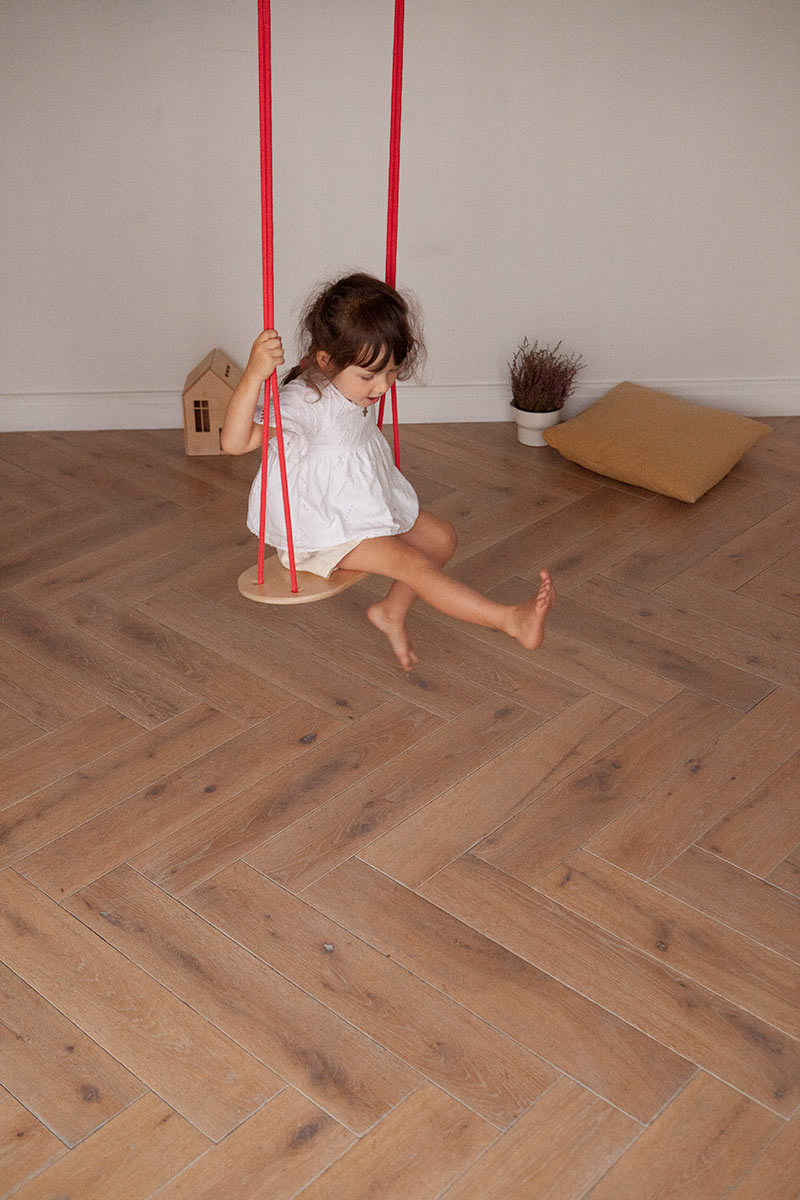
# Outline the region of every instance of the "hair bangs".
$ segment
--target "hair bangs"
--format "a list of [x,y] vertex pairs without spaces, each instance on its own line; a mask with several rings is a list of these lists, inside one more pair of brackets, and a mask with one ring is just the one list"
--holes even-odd
[[387,303],[384,297],[372,298],[361,306],[354,324],[357,328],[360,343],[356,357],[352,360],[355,364],[376,372],[381,372],[391,364],[400,369],[405,365],[412,347],[406,312],[398,305]]
[[398,365],[394,350],[385,344],[375,342],[364,346],[354,361],[354,365],[361,367],[377,374],[383,371],[391,364]]

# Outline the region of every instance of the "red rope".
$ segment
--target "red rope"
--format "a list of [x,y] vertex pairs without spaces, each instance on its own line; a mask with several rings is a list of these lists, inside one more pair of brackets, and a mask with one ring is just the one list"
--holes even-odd
[[[271,42],[270,0],[258,0],[259,46],[259,97],[262,195],[262,260],[264,327],[271,330],[274,322],[274,231],[273,212]],[[389,189],[387,213],[386,280],[393,288],[396,283],[397,237],[398,225],[404,22],[404,0],[395,0],[389,167]],[[285,520],[292,593],[298,591],[282,424],[276,371],[269,380],[275,421]],[[269,409],[269,397],[265,386],[259,533],[258,584],[262,584],[264,577]],[[399,467],[399,437],[396,389],[394,385],[391,390],[395,465]],[[385,400],[381,398],[378,423],[382,429]]]
[[[262,242],[263,309],[265,329],[272,329],[274,322],[274,231],[273,208],[271,42],[270,0],[258,0],[259,46],[259,104],[260,114]],[[294,594],[298,591],[284,444],[277,378],[277,372],[273,372],[268,385],[264,390],[264,409],[259,536],[258,583],[264,584],[264,551],[266,518],[267,464],[269,429],[269,389],[271,393],[275,423],[288,550],[291,590]]]
[[401,131],[403,66],[404,17],[404,0],[395,0],[395,11],[392,80],[390,138],[386,255],[386,281],[393,288],[396,284],[396,272],[398,229],[400,151]]
[[[404,0],[395,0],[391,106],[390,141],[385,279],[390,286],[396,286],[396,273],[398,230],[400,155],[401,133],[403,66],[404,20]],[[400,467],[398,416],[396,388],[393,384],[391,392],[394,451],[395,466]],[[381,397],[377,424],[382,430],[386,397]]]

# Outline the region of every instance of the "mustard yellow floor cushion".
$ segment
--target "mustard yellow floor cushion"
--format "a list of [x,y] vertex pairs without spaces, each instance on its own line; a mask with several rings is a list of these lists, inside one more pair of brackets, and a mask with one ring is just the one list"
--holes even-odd
[[626,381],[617,386],[576,417],[542,432],[546,442],[567,458],[594,472],[692,503],[728,473],[744,453],[770,431],[770,426],[746,417],[694,403]]

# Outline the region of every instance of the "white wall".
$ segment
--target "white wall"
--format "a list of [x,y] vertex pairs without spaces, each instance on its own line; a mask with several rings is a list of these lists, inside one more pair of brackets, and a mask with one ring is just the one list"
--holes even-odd
[[[522,336],[563,342],[586,358],[578,407],[623,377],[662,385],[746,412],[800,412],[800,4],[787,0],[408,0],[398,276],[424,303],[429,354],[424,386],[405,389],[406,419],[505,419],[505,363]],[[3,266],[0,278],[0,426],[10,428],[179,425],[179,394],[187,371],[216,343],[242,362],[261,322],[256,3],[250,0],[0,0]],[[299,304],[317,280],[353,266],[383,269],[392,0],[273,0],[278,324],[291,333]]]

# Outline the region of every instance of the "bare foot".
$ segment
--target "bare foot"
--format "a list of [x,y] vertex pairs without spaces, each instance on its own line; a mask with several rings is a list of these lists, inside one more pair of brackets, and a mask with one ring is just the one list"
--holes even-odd
[[546,616],[556,599],[556,591],[548,571],[541,569],[540,574],[542,581],[536,596],[515,607],[514,614],[509,631],[521,645],[530,650],[535,649],[540,646],[544,638]]
[[419,660],[413,645],[408,636],[404,621],[398,622],[390,617],[383,608],[382,603],[378,602],[367,609],[367,616],[371,623],[387,637],[398,659],[405,670],[409,671]]

